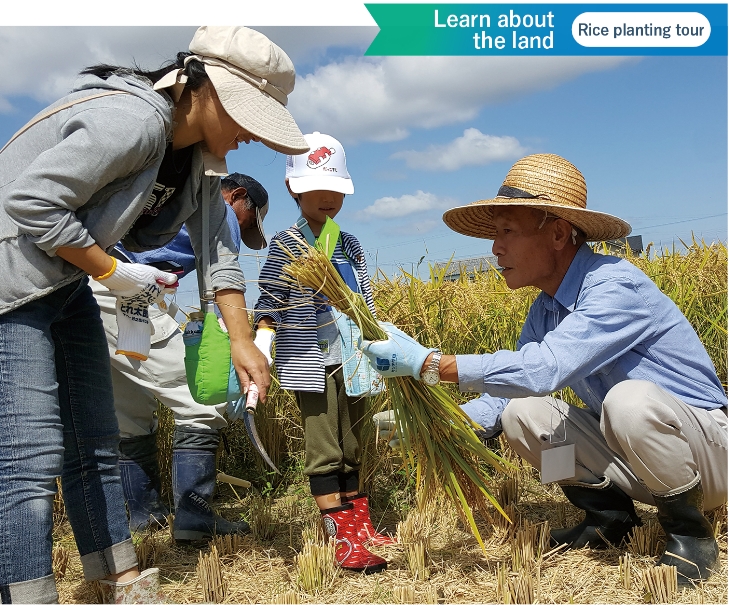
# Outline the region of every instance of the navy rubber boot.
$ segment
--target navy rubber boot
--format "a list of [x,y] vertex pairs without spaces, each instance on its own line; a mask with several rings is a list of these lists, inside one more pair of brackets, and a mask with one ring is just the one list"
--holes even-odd
[[168,509],[160,500],[160,476],[157,456],[156,433],[148,435],[121,439],[119,447],[120,453],[119,462],[122,485],[130,522],[131,531],[143,531],[153,527],[162,527],[167,524]]
[[246,521],[230,522],[214,512],[210,505],[212,499],[216,481],[216,452],[219,440],[219,431],[210,429],[195,429],[184,427],[176,427],[173,442],[173,463],[172,467],[175,514],[173,524],[173,536],[176,541],[192,541],[209,540],[215,535],[248,533],[251,529]]

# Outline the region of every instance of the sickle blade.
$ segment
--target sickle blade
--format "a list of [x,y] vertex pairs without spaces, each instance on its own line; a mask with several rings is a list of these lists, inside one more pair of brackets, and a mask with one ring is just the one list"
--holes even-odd
[[280,474],[279,469],[274,464],[267,453],[261,442],[255,426],[254,414],[254,410],[251,409],[247,409],[244,415],[244,423],[248,436],[258,453],[264,460],[275,472]]

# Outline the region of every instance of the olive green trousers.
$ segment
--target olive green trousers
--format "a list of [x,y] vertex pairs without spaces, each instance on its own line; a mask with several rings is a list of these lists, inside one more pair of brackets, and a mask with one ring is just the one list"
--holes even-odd
[[346,393],[343,372],[340,366],[327,366],[326,371],[325,389],[323,393],[295,391],[295,395],[303,420],[305,447],[305,463],[304,474],[308,476],[335,473],[346,473],[359,470],[361,455],[361,429],[363,425],[367,401],[366,397],[349,397]]

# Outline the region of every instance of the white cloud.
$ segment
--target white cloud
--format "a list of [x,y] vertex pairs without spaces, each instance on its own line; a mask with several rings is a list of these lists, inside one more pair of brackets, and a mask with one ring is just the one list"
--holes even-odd
[[326,125],[327,132],[349,143],[357,140],[394,141],[407,137],[411,128],[429,128],[466,121],[474,118],[484,106],[536,91],[546,90],[586,73],[610,69],[635,58],[619,57],[386,57],[381,59],[352,57],[325,65],[298,80],[289,107],[304,130],[320,130]]
[[[8,97],[27,95],[41,102],[50,102],[67,93],[80,70],[87,66],[102,62],[130,67],[135,62],[145,69],[156,69],[176,56],[177,51],[186,51],[197,27],[148,26],[144,27],[0,27],[0,53],[4,59],[0,64],[0,113],[12,110]],[[346,47],[364,50],[378,31],[376,27],[256,27],[286,51],[296,65],[319,62],[333,49]]]
[[27,95],[41,102],[50,102],[67,93],[72,86],[78,72],[85,67],[97,63],[106,63],[130,66],[135,62],[145,69],[157,69],[164,63],[174,58],[178,51],[186,50],[196,28],[192,27],[1,27],[0,32],[0,55],[5,58],[0,65],[0,111],[9,111],[8,97]]
[[509,136],[495,136],[484,134],[476,128],[469,128],[464,131],[463,136],[457,138],[445,145],[430,145],[424,151],[407,150],[394,153],[389,157],[397,159],[403,159],[410,168],[418,170],[449,171],[457,170],[465,166],[485,165],[492,162],[509,160],[522,157],[527,151],[516,138]]
[[436,209],[450,207],[455,205],[452,199],[446,198],[440,198],[434,194],[419,190],[414,194],[406,194],[397,198],[390,196],[379,198],[371,205],[356,213],[355,217],[359,220],[366,221],[380,219],[397,218],[416,213],[421,213]]
[[[411,128],[429,128],[466,121],[475,117],[484,106],[532,92],[548,89],[586,73],[608,69],[636,58],[622,57],[396,57],[374,58],[361,57],[357,51],[315,69],[305,76],[299,69],[296,87],[290,99],[289,108],[304,131],[325,130],[346,142],[361,140],[390,141],[406,138]],[[4,59],[0,64],[0,113],[9,111],[15,96],[30,96],[41,102],[50,102],[68,92],[80,68],[99,62],[128,65],[135,61],[143,68],[154,69],[187,48],[195,27],[0,27],[0,52]],[[295,64],[315,64],[329,57],[342,56],[342,49],[363,48],[373,35],[373,28],[351,28],[264,28],[273,40],[290,54]]]

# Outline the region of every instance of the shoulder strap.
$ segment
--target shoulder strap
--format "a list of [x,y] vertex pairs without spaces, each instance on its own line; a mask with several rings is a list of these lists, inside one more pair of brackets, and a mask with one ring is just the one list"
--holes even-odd
[[56,107],[26,123],[21,129],[16,132],[0,151],[1,153],[18,137],[30,128],[35,124],[57,113],[74,105],[90,100],[101,97],[119,94],[132,94],[125,91],[117,90],[112,90],[99,93],[71,101]]
[[337,241],[341,238],[341,233],[339,225],[328,216],[319,235],[316,239],[306,219],[302,215],[294,225],[301,231],[309,245],[318,247],[331,261]]
[[201,282],[202,286],[201,293],[201,310],[204,312],[213,312],[213,307],[214,293],[211,288],[210,263],[210,199],[210,175],[204,174],[202,178],[202,277]]

